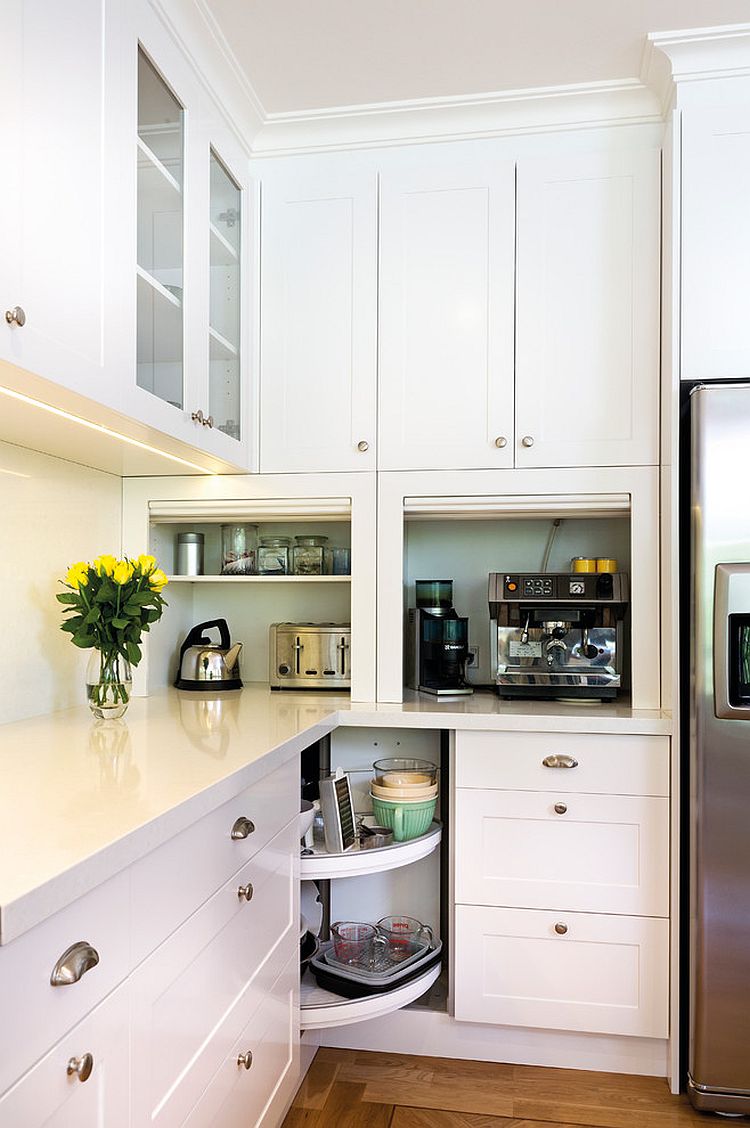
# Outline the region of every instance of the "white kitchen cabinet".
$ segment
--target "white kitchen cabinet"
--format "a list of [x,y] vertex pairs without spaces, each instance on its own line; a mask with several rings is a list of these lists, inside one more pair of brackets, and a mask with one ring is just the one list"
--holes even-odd
[[111,217],[104,126],[109,109],[105,70],[112,61],[111,3],[74,0],[64,5],[49,5],[40,0],[2,0],[3,62],[0,72],[0,118],[2,122],[0,200],[0,358],[44,376],[60,384],[106,402],[116,403],[116,388],[102,387],[104,364],[103,339],[107,293],[102,225]]
[[750,368],[750,209],[750,102],[686,108],[682,115],[681,318],[680,378],[689,380],[747,378]]
[[518,161],[517,209],[516,346],[516,424],[515,463],[517,467],[642,465],[658,463],[659,295],[660,248],[659,243],[660,172],[658,150],[627,150]]
[[0,1099],[0,1128],[95,1128],[130,1128],[129,1012],[128,989],[125,985],[113,993],[66,1035]]
[[501,468],[513,466],[513,423],[514,161],[483,152],[472,157],[458,144],[455,152],[438,164],[429,160],[384,173],[381,182],[380,251],[380,404],[379,467],[384,470],[415,469]]
[[669,921],[664,919],[461,905],[456,908],[454,1001],[456,1019],[461,1021],[660,1038],[668,1036],[668,967]]
[[342,163],[319,160],[311,168],[309,160],[302,167],[298,163],[263,174],[262,241],[261,413],[260,468],[263,473],[374,470],[376,461],[377,175]]

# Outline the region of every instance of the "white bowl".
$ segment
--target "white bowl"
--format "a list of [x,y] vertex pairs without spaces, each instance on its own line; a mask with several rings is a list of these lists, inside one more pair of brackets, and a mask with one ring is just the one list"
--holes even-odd
[[315,809],[312,802],[305,800],[301,800],[299,819],[299,838],[303,839],[311,827],[313,823],[315,815]]

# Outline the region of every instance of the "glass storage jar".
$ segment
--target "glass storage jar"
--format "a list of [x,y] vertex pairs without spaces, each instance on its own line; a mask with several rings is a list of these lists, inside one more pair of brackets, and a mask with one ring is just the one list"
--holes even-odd
[[335,575],[351,575],[351,569],[350,548],[342,546],[332,546],[333,563],[332,572]]
[[290,538],[278,536],[265,536],[260,539],[257,561],[259,575],[285,575],[289,573],[289,554]]
[[253,524],[221,525],[222,557],[221,575],[251,575],[256,573],[256,557],[258,541],[258,526]]
[[294,575],[319,576],[332,574],[333,566],[333,554],[332,549],[328,547],[328,536],[303,535],[295,537],[295,544],[292,550],[292,571]]

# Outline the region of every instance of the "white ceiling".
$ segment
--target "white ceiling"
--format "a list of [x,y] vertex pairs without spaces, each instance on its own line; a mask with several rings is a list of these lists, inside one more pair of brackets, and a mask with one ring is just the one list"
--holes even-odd
[[646,33],[750,22],[750,0],[203,0],[267,114],[397,101],[452,97],[520,89],[638,78]]

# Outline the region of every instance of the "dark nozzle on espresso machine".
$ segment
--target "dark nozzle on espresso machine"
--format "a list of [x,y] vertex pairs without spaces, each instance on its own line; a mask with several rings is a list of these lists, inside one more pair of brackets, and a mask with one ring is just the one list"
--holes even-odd
[[416,608],[409,609],[406,646],[407,680],[410,687],[436,696],[469,695],[474,692],[465,680],[465,666],[469,657],[468,634],[468,618],[459,616],[453,607],[452,580],[419,580],[415,582]]

